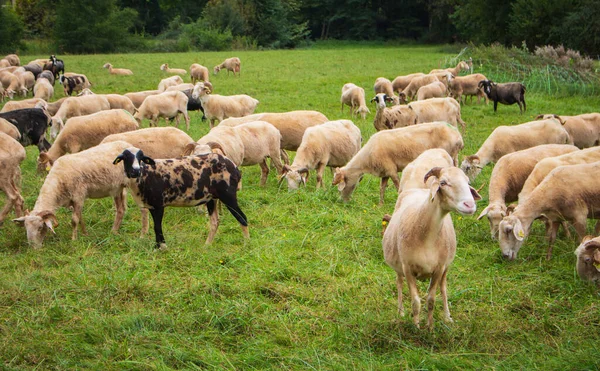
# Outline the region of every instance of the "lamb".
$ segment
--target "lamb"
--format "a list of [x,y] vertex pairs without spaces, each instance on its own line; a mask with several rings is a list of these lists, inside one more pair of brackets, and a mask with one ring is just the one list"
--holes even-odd
[[0,132],[7,135],[15,140],[19,141],[21,139],[21,135],[17,127],[13,124],[7,120],[3,118],[0,118]]
[[5,119],[16,127],[21,135],[19,141],[22,146],[36,145],[41,153],[42,152],[47,151],[51,145],[45,138],[45,133],[50,122],[50,118],[43,109],[37,108],[28,108],[1,113],[0,114],[0,118]]
[[64,126],[67,119],[78,116],[87,115],[101,111],[110,109],[110,105],[107,99],[104,97],[96,95],[89,95],[85,96],[68,98],[60,107],[60,108],[52,118],[52,127],[50,133],[52,138],[55,138]]
[[521,113],[526,110],[525,94],[526,90],[525,86],[521,83],[515,82],[498,84],[490,80],[484,80],[479,82],[479,87],[483,89],[488,98],[494,101],[494,112],[496,112],[498,103],[499,102],[506,105],[510,105],[517,103],[519,106]]
[[431,98],[438,98],[445,97],[447,92],[447,88],[441,81],[437,81],[421,87],[417,90],[417,99],[419,101]]
[[[428,188],[427,184],[423,182],[424,177],[432,168],[436,167],[445,168],[453,166],[453,160],[446,150],[438,148],[432,148],[434,149],[429,149],[420,154],[415,160],[411,162],[404,168],[400,181],[399,194],[408,189],[419,188],[429,189]],[[395,209],[396,211],[401,203],[397,203]]]
[[165,92],[168,87],[175,86],[181,84],[183,84],[183,79],[179,76],[175,75],[177,76],[172,76],[168,78],[162,79],[158,86],[157,90],[161,91],[159,92]]
[[124,96],[130,99],[136,109],[138,109],[146,98],[147,97],[151,95],[156,95],[161,93],[163,91],[157,90],[148,90],[150,91],[145,91],[128,93],[124,94]]
[[394,93],[392,82],[386,78],[382,77],[378,77],[375,82],[373,89],[376,95],[381,93],[385,94],[390,97],[394,105],[400,104],[400,98],[396,95]]
[[253,113],[260,101],[247,95],[240,95],[226,96],[211,94],[210,88],[201,82],[197,82],[193,90],[192,97],[201,101],[206,116],[210,123],[211,129],[215,122],[220,121],[230,117],[240,117],[249,115]]
[[76,153],[95,146],[101,143],[106,136],[113,134],[136,130],[139,128],[138,123],[129,112],[121,109],[112,109],[114,110],[101,111],[93,114],[71,118],[66,126],[58,135],[51,148],[45,153],[40,153],[38,160],[38,169],[41,170],[45,168],[48,170],[58,158],[68,153]]
[[281,156],[285,164],[289,164],[289,158],[285,150],[296,151],[301,144],[304,133],[307,128],[329,121],[325,115],[317,111],[292,111],[280,113],[264,113],[249,115],[244,117],[227,119],[221,122],[218,126],[236,126],[246,122],[257,121],[264,121],[268,122],[277,128],[281,134]]
[[190,207],[206,204],[210,218],[210,230],[205,244],[210,244],[214,238],[219,224],[216,201],[220,200],[240,223],[244,237],[249,238],[247,217],[239,207],[237,199],[237,190],[241,175],[238,169],[231,160],[218,154],[212,153],[165,160],[154,160],[144,154],[142,150],[131,146],[114,159],[114,164],[124,162],[124,172],[129,180],[128,186],[132,191],[132,195],[137,204],[141,207],[150,209],[153,220],[156,239],[156,246],[161,249],[166,247],[165,240],[162,229],[162,220],[165,206]]
[[581,149],[587,148],[600,145],[600,113],[588,113],[575,116],[560,116],[552,114],[538,115],[535,119],[548,119],[553,117],[559,120],[573,139],[574,145]]
[[575,251],[577,258],[576,268],[579,276],[582,280],[592,282],[596,284],[596,286],[600,287],[600,237],[591,238],[593,236],[586,236]]
[[45,78],[41,78],[36,81],[34,88],[34,98],[42,99],[45,101],[49,101],[54,94],[54,89],[51,83]]
[[370,112],[366,105],[365,98],[365,93],[363,88],[359,87],[352,83],[348,83],[343,86],[342,90],[341,103],[341,107],[342,113],[344,105],[347,105],[351,107],[351,113],[353,118],[356,115],[360,114],[363,120],[366,118],[366,114]]
[[433,328],[433,315],[436,291],[439,286],[443,303],[445,321],[452,322],[447,299],[447,274],[456,252],[456,235],[449,212],[456,211],[464,215],[472,215],[476,209],[475,201],[482,197],[469,185],[468,179],[462,171],[455,167],[441,168],[436,166],[425,175],[423,182],[427,183],[428,189],[413,188],[402,192],[398,199],[399,206],[390,219],[389,225],[384,234],[382,243],[385,261],[397,274],[396,284],[398,295],[398,305],[400,316],[404,315],[402,292],[403,283],[406,279],[412,301],[412,314],[414,326],[419,327],[419,318],[421,305],[416,280],[430,279],[427,301],[428,315],[427,326],[431,332]]
[[398,127],[398,123],[402,120],[401,106],[397,105],[390,107],[386,107],[386,102],[390,102],[393,100],[387,95],[382,93],[378,93],[371,101],[376,103],[376,113],[373,124],[376,130],[379,131],[388,129],[392,129]]
[[[184,151],[184,155],[191,154],[197,145],[216,143],[224,156],[226,156],[237,166],[249,166],[259,164],[261,168],[261,178],[260,185],[265,187],[269,171],[266,159],[270,157],[272,163],[280,174],[282,171],[282,165],[280,157],[280,151],[281,135],[275,127],[267,122],[263,121],[255,121],[232,127],[226,126],[218,126],[213,128],[209,133],[198,140],[197,143],[190,143],[187,151]],[[193,152],[195,155],[199,152]]]
[[67,74],[60,75],[59,81],[63,86],[65,96],[70,96],[74,92],[79,92],[86,88],[90,88],[91,84],[85,75],[78,74],[71,76]]
[[[548,241],[547,259],[551,259],[553,243],[556,237],[557,225],[563,220],[571,222],[575,228],[580,240],[586,235],[587,218],[598,218],[600,209],[600,189],[595,182],[590,181],[590,174],[597,174],[600,169],[600,162],[566,166],[561,166],[551,171],[523,202],[519,204],[511,214],[503,218],[499,226],[499,236],[500,248],[504,257],[509,260],[514,260],[525,239],[529,234],[531,225],[534,220],[542,215],[548,218],[553,227],[547,235]],[[595,230],[598,235],[598,223]]]
[[583,164],[594,163],[592,162],[600,161],[600,147],[593,147],[590,148],[570,153],[566,153],[555,157],[543,159],[537,163],[526,180],[518,197],[520,203],[524,202],[534,190],[544,179],[551,171],[560,166]]
[[460,72],[470,70],[470,68],[467,62],[465,61],[460,61],[454,68],[438,69],[431,70],[429,73],[430,74],[440,73],[447,72],[451,73],[454,77],[459,76]]
[[348,202],[362,174],[367,173],[381,177],[380,194],[380,206],[384,201],[384,194],[388,181],[391,177],[397,190],[400,186],[398,172],[402,171],[405,167],[427,149],[436,148],[445,149],[454,160],[464,145],[462,137],[456,128],[446,123],[437,122],[396,129],[384,130],[373,135],[358,153],[343,167],[335,169],[333,185],[337,185],[343,201]]
[[494,130],[482,145],[476,154],[466,157],[461,166],[462,170],[468,175],[471,180],[475,179],[484,167],[491,162],[497,162],[503,155],[543,144],[573,144],[572,138],[557,119],[549,119],[548,120],[534,121],[512,126],[498,126]]
[[493,170],[490,178],[489,193],[489,205],[479,214],[478,221],[486,215],[489,222],[492,239],[496,239],[498,234],[498,226],[503,217],[507,215],[507,203],[515,202],[525,183],[537,164],[546,158],[551,157],[558,156],[578,151],[577,147],[572,145],[554,144],[545,144],[514,152],[506,155],[500,158]]
[[28,242],[35,248],[40,248],[46,235],[49,230],[55,233],[54,229],[58,224],[56,213],[59,207],[72,207],[73,211],[71,220],[73,241],[77,238],[77,228],[80,227],[82,234],[87,234],[82,216],[82,211],[84,203],[87,198],[96,198],[113,197],[116,209],[116,214],[112,229],[113,233],[117,232],[121,224],[125,209],[125,188],[127,184],[127,179],[121,170],[111,164],[112,160],[132,144],[121,141],[96,146],[78,153],[66,155],[57,160],[47,176],[32,211],[24,216],[13,220],[18,224],[26,228]]
[[10,55],[6,55],[3,59],[5,59],[9,62],[11,66],[20,66],[20,58],[15,54],[8,54]]
[[151,95],[147,97],[134,115],[134,117],[141,125],[141,121],[145,118],[150,119],[150,126],[156,126],[160,117],[167,119],[175,118],[177,128],[179,124],[179,113],[183,114],[186,124],[186,128],[189,132],[190,119],[187,110],[188,99],[186,95],[179,91],[171,91],[155,95]]
[[113,75],[124,75],[122,76],[129,75],[133,75],[133,72],[129,69],[117,68],[113,68],[112,64],[108,63],[107,63],[102,67],[108,69],[110,74]]
[[[99,94],[96,96],[101,96],[107,99],[109,103],[110,109],[122,109],[128,112],[133,115],[136,111],[136,108],[131,100],[126,96],[118,94]],[[77,96],[92,95],[96,95],[89,89],[85,89]]]
[[191,80],[192,84],[196,84],[195,83],[200,81],[209,82],[209,72],[208,68],[199,64],[195,63],[190,66],[190,72]]
[[409,85],[413,78],[424,76],[426,75],[423,73],[414,73],[409,75],[401,76],[397,76],[392,82],[392,87],[394,92],[398,92],[398,93],[402,91]]
[[237,71],[238,76],[240,76],[241,64],[241,63],[240,59],[236,57],[232,57],[227,59],[219,65],[215,66],[213,70],[215,76],[216,75],[221,71],[220,70],[224,68],[227,69],[228,76],[230,71],[234,73],[234,77]]
[[478,104],[483,97],[487,105],[489,101],[487,95],[483,91],[483,89],[479,86],[479,82],[488,79],[482,74],[472,74],[465,76],[457,76],[451,80],[448,87],[452,97],[458,100],[461,104],[465,102],[462,96],[477,96]]
[[169,68],[168,64],[167,63],[160,65],[160,70],[164,71],[170,74],[185,75],[187,74],[187,71],[184,69],[173,68]]
[[24,201],[20,191],[21,176],[20,165],[26,158],[26,153],[24,147],[17,141],[3,132],[0,132],[0,169],[3,169],[0,173],[0,188],[6,195],[6,203],[0,212],[0,226],[3,224],[4,220],[10,211],[14,208],[16,217],[21,217],[23,213],[23,207]]
[[0,112],[1,113],[8,112],[20,109],[30,108],[34,108],[39,105],[42,107],[47,107],[47,103],[43,99],[39,98],[33,98],[20,101],[10,101],[5,104]]
[[360,149],[361,143],[361,134],[360,129],[349,120],[338,120],[336,121],[330,121],[319,125],[307,128],[305,132],[300,146],[291,166],[285,165],[283,169],[282,179],[286,179],[290,190],[298,189],[300,182],[305,184],[309,174],[309,170],[317,169],[317,182],[316,187],[320,188],[322,184],[323,173],[326,167],[332,168],[345,166]]

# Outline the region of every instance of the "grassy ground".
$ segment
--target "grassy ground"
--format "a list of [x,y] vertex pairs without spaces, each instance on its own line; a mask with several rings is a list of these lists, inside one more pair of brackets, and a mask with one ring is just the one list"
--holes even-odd
[[[226,212],[213,245],[204,246],[208,218],[193,208],[166,210],[164,225],[169,250],[154,251],[154,234],[139,239],[140,215],[131,199],[120,235],[109,234],[114,215],[111,200],[88,200],[83,211],[90,235],[70,241],[70,211],[60,210],[58,233],[47,238],[41,251],[27,247],[25,231],[7,221],[0,231],[0,369],[103,369],[110,370],[187,369],[378,370],[419,369],[599,369],[600,305],[597,290],[579,281],[574,269],[576,240],[559,236],[551,262],[546,261],[542,227],[536,225],[515,262],[503,262],[497,244],[490,239],[487,221],[454,215],[458,239],[457,256],[449,274],[449,299],[455,323],[448,325],[440,321],[441,303],[437,303],[435,332],[417,330],[408,317],[397,316],[394,272],[383,262],[381,247],[381,216],[392,211],[396,192],[389,187],[384,207],[377,206],[379,179],[366,175],[348,204],[342,203],[327,171],[324,190],[315,190],[313,174],[307,187],[291,193],[271,176],[265,189],[259,186],[259,168],[244,168],[244,189],[238,194],[242,208],[249,218],[251,239],[244,241],[236,221]],[[261,101],[258,112],[318,109],[331,119],[350,118],[349,113],[340,114],[339,93],[343,83],[352,82],[364,87],[370,100],[374,78],[430,70],[448,55],[436,47],[361,47],[330,49],[261,52],[64,56],[67,70],[86,73],[98,93],[154,89],[163,76],[158,66],[167,61],[172,68],[186,68],[194,61],[210,67],[235,54],[242,59],[242,77],[210,76],[218,94],[248,93]],[[537,113],[575,114],[597,110],[600,97],[564,97],[560,99],[528,92],[528,113],[520,115],[517,106],[500,106],[496,115],[491,106],[470,104],[463,107],[463,119],[468,123],[464,154],[473,154],[496,125],[529,122]],[[36,148],[30,146],[23,167],[23,195],[31,210],[44,179],[35,173]],[[135,71],[132,77],[113,77],[100,67],[106,62]],[[197,139],[208,131],[208,126],[193,112],[191,135]],[[365,141],[374,133],[373,113],[364,121],[356,120]],[[489,180],[491,165],[473,184],[478,188]],[[477,208],[481,211],[487,204],[487,188]]]

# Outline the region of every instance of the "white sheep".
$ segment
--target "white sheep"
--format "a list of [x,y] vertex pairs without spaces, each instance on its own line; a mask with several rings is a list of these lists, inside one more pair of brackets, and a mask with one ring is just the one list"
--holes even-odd
[[189,131],[190,119],[187,111],[188,97],[183,93],[179,91],[171,91],[169,92],[165,92],[155,95],[151,95],[147,97],[139,108],[138,112],[134,113],[134,118],[141,124],[142,120],[146,118],[150,119],[150,126],[157,126],[158,120],[162,117],[166,119],[170,119],[175,118],[177,128],[180,120],[179,115],[183,114],[185,121],[187,130]]
[[441,73],[446,72],[450,72],[454,77],[459,76],[460,72],[470,70],[469,64],[465,61],[459,61],[457,65],[456,66],[452,68],[440,69],[435,69],[430,71],[429,74]]
[[[377,131],[396,128],[400,126],[398,123],[402,121],[402,117],[401,106],[397,105],[390,107],[386,107],[386,102],[390,102],[393,100],[387,94],[379,93],[370,101],[375,102],[376,106],[376,114],[373,121],[374,126]],[[407,126],[406,124],[401,126]]]
[[240,59],[236,57],[232,57],[225,60],[225,61],[218,65],[214,67],[213,72],[216,76],[220,70],[225,68],[229,74],[230,71],[234,73],[234,77],[237,73],[240,77],[241,63]]
[[150,91],[133,92],[124,94],[124,96],[130,99],[136,109],[138,109],[146,98],[147,97],[151,95],[156,95],[161,93],[163,91],[157,90],[148,90]]
[[36,81],[34,88],[34,98],[42,99],[45,101],[49,101],[54,94],[54,89],[51,83],[45,78],[41,78]]
[[124,95],[116,94],[94,94],[91,90],[86,88],[82,92],[77,95],[79,96],[90,95],[94,95],[101,96],[107,99],[109,103],[111,109],[122,109],[128,112],[133,115],[136,111],[136,108],[130,98]]
[[41,107],[45,107],[47,110],[47,102],[40,98],[33,98],[19,101],[7,101],[0,112],[1,113],[22,109],[29,108],[34,108],[41,104]]
[[454,98],[432,98],[422,101],[414,101],[407,105],[400,105],[395,108],[397,111],[392,121],[386,122],[387,128],[395,128],[408,126],[418,124],[439,121],[444,121],[449,123],[456,127],[460,124],[463,132],[465,128],[465,123],[461,117],[461,111],[459,103]]
[[183,79],[179,76],[175,75],[177,76],[173,76],[161,80],[157,88],[160,92],[164,92],[169,87],[178,85],[184,83]]
[[164,71],[170,74],[185,75],[187,74],[187,71],[184,69],[173,68],[169,68],[169,66],[167,63],[160,65],[160,70]]
[[14,73],[19,79],[22,86],[29,91],[32,91],[36,83],[36,79],[33,73],[29,71],[18,71]]
[[3,118],[0,118],[0,132],[1,132],[18,141],[21,137],[21,135],[18,129],[15,125]]
[[489,222],[492,239],[496,239],[498,234],[498,226],[500,222],[508,213],[507,204],[518,200],[519,195],[526,181],[538,163],[546,158],[551,157],[558,156],[579,150],[573,145],[547,144],[533,147],[505,155],[500,158],[493,169],[489,185],[489,205],[479,214],[478,221],[486,215]]
[[88,96],[74,97],[69,97],[64,101],[54,116],[52,116],[52,126],[50,132],[52,138],[55,138],[64,126],[67,119],[78,116],[86,115],[110,109],[110,105],[107,99],[101,96],[95,95],[86,95]]
[[118,68],[113,68],[112,64],[108,63],[107,63],[102,67],[108,69],[110,74],[113,75],[133,75],[133,73],[130,69]]
[[574,145],[581,149],[600,145],[600,113],[588,113],[575,116],[554,115],[556,114],[537,115],[536,119],[546,119],[555,118],[559,120],[573,139]]
[[447,93],[447,88],[441,81],[436,81],[424,86],[420,87],[417,92],[417,100],[419,101],[432,98],[439,98],[446,97]]
[[332,168],[345,166],[360,149],[361,143],[361,134],[360,129],[349,120],[339,120],[328,122],[307,128],[302,139],[302,142],[291,166],[285,165],[283,175],[287,181],[289,189],[297,189],[300,183],[306,183],[310,170],[317,170],[316,180],[317,179],[316,187],[320,188],[322,184],[323,173],[326,167]]
[[398,308],[400,315],[404,315],[402,292],[404,279],[406,279],[411,298],[413,323],[419,328],[421,302],[416,281],[430,278],[427,300],[428,315],[427,326],[429,330],[433,330],[433,315],[436,293],[439,286],[443,302],[444,318],[447,322],[452,322],[448,305],[447,290],[447,274],[456,252],[456,235],[449,212],[456,211],[465,215],[472,215],[476,209],[475,201],[481,199],[476,190],[469,186],[468,178],[461,170],[455,167],[440,168],[436,167],[424,176],[428,189],[415,188],[403,191],[398,198],[398,207],[392,216],[383,237],[382,245],[385,261],[397,273],[396,283],[398,295]]
[[190,75],[192,83],[193,84],[200,81],[209,82],[209,72],[208,68],[199,64],[195,63],[190,66]]
[[5,95],[12,99],[13,99],[15,94],[21,94],[22,96],[26,96],[27,90],[20,79],[14,74],[10,72],[6,71],[0,71],[0,83],[5,90]]
[[396,95],[395,95],[392,83],[389,79],[382,77],[378,77],[375,82],[373,88],[376,95],[381,93],[385,94],[390,97],[394,105],[400,104],[400,98]]
[[385,191],[389,178],[391,178],[397,190],[401,187],[398,172],[402,171],[405,167],[427,149],[436,148],[446,149],[455,162],[459,152],[464,146],[462,137],[457,129],[450,124],[437,122],[381,131],[373,135],[357,154],[343,167],[335,169],[333,185],[338,185],[343,201],[348,201],[362,175],[366,173],[381,177],[380,194],[380,204],[383,204]]
[[534,121],[512,126],[498,126],[494,130],[482,145],[476,154],[466,157],[460,166],[472,181],[476,177],[487,164],[491,162],[497,162],[503,155],[543,144],[573,144],[572,138],[557,119],[547,119],[549,120]]
[[20,59],[17,54],[7,54],[3,59],[7,60],[10,64],[12,66],[21,66]]
[[458,100],[461,104],[466,102],[462,96],[477,96],[478,104],[483,97],[487,105],[490,102],[487,96],[479,85],[480,82],[488,80],[486,76],[482,74],[472,74],[465,76],[457,76],[452,79],[449,84],[448,87],[452,97]]
[[446,85],[448,84],[448,76],[443,82],[436,74],[429,74],[431,75],[418,76],[413,78],[410,82],[398,95],[401,102],[406,102],[409,100],[414,100],[419,89],[420,88],[427,85],[437,81],[440,81]]
[[363,88],[359,87],[352,83],[347,83],[342,87],[341,104],[341,109],[343,114],[343,108],[345,104],[351,107],[351,113],[353,118],[356,115],[360,114],[363,120],[366,118],[367,113],[370,113],[365,101],[365,92]]
[[259,103],[258,100],[244,94],[240,95],[226,96],[211,94],[210,88],[200,81],[195,86],[192,93],[192,98],[200,100],[206,116],[210,123],[211,129],[215,122],[223,120],[230,117],[241,117],[249,115],[253,113]]
[[0,170],[0,188],[6,195],[6,203],[0,212],[0,226],[9,212],[14,208],[16,217],[22,217],[24,200],[21,194],[21,177],[20,164],[26,159],[26,153],[24,148],[19,142],[3,132],[0,132]]
[[600,238],[598,237],[586,236],[575,251],[577,258],[576,269],[580,278],[585,281],[594,282],[600,289]]
[[[429,149],[420,154],[415,160],[411,162],[403,169],[400,181],[399,193],[409,189],[418,188],[428,188],[426,184],[423,180],[425,176],[432,168],[437,167],[445,168],[453,166],[453,160],[446,150],[438,148],[432,148],[434,149]],[[397,202],[396,209],[400,206]]]
[[414,78],[424,76],[426,75],[423,73],[414,73],[408,75],[402,76],[398,76],[392,81],[392,85],[393,91],[399,93],[405,89],[410,83]]

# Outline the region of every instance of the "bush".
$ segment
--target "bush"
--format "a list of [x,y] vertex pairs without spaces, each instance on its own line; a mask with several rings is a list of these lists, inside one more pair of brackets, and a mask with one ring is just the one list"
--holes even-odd
[[17,49],[23,48],[22,38],[24,30],[23,24],[17,15],[9,8],[0,6],[0,52],[5,53],[13,53],[17,51]]
[[594,62],[591,58],[582,56],[579,51],[577,51],[570,49],[565,49],[563,45],[559,45],[557,48],[550,45],[547,45],[542,47],[536,47],[534,54],[537,56],[542,58],[551,63],[567,68],[573,68],[580,72],[591,72],[594,66]]
[[206,28],[201,20],[193,23],[182,26],[182,31],[177,41],[178,47],[185,51],[190,49],[218,51],[223,50],[230,49],[233,41],[233,36],[230,30],[228,29],[221,31],[214,28]]

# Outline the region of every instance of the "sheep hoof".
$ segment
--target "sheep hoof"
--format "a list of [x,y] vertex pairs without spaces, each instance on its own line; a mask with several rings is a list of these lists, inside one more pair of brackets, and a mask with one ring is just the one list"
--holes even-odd
[[444,321],[447,323],[454,323],[454,321],[451,316],[447,315],[449,316],[445,316],[444,319]]
[[155,246],[157,251],[164,251],[168,249],[167,244],[163,242],[164,243],[156,244],[156,246]]

